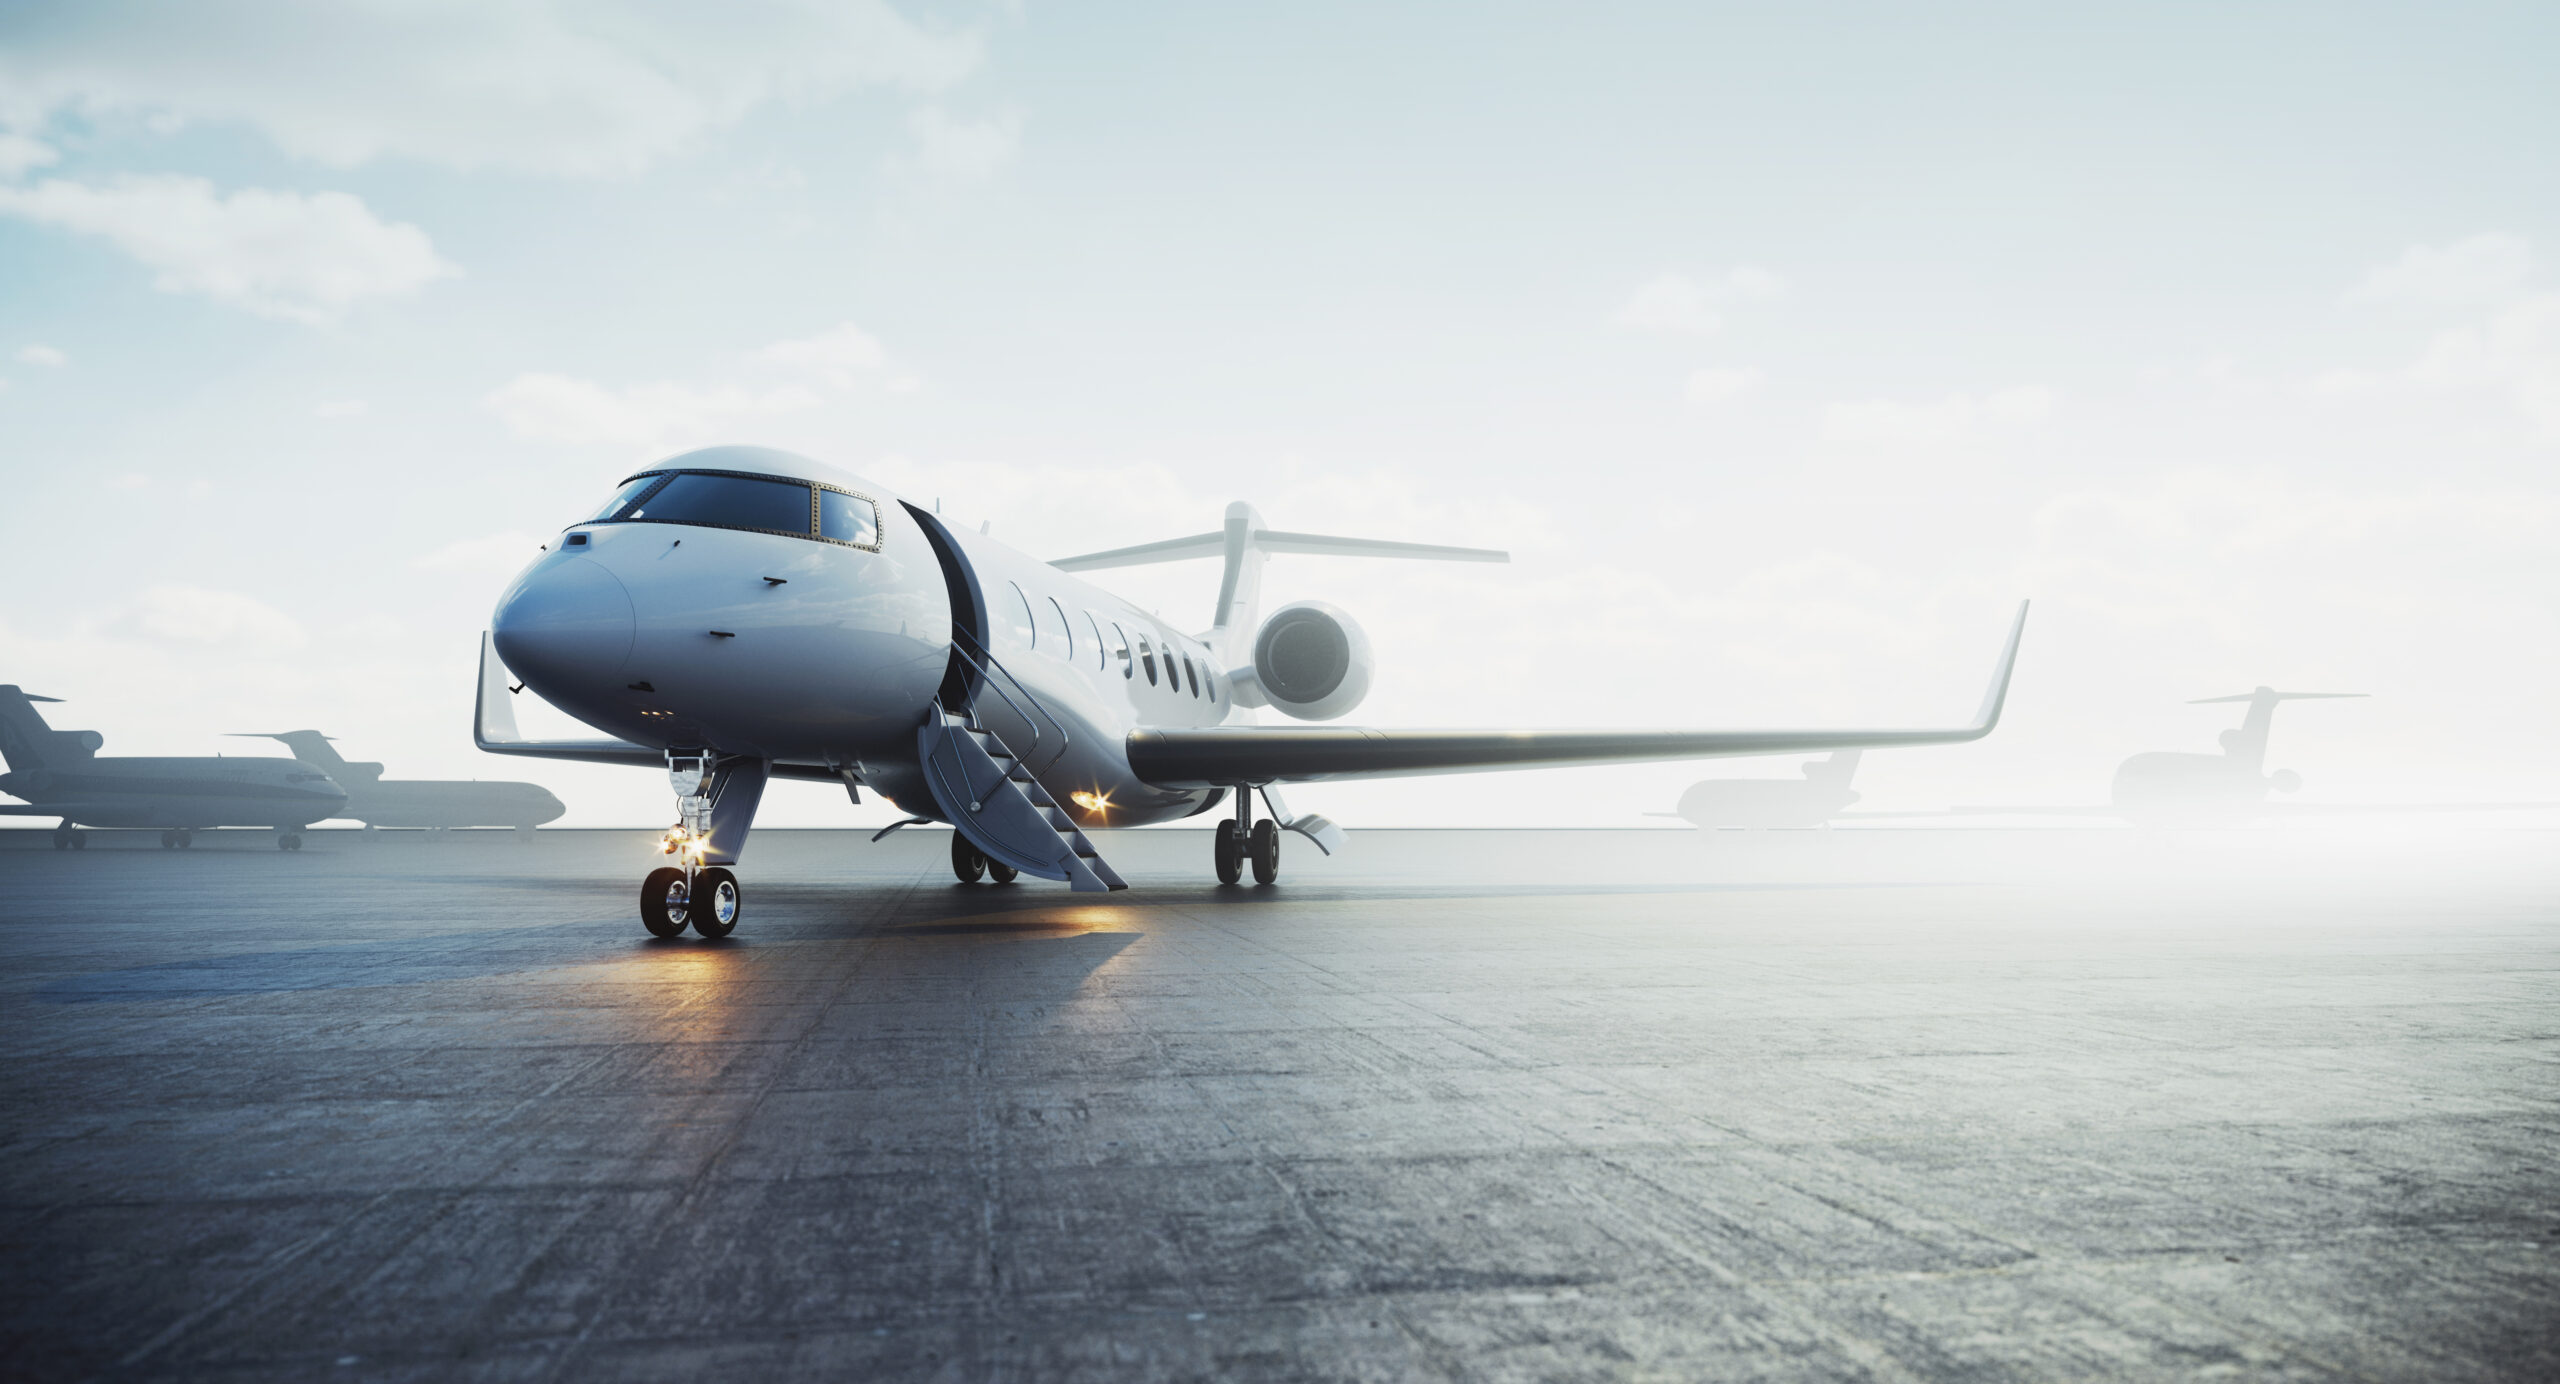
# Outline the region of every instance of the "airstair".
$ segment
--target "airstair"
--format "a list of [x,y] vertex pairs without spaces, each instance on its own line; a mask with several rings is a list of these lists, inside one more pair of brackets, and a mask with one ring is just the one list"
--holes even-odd
[[[918,734],[919,755],[930,790],[947,818],[980,852],[1021,872],[1070,883],[1076,892],[1107,892],[1128,887],[1027,767],[1025,758],[1049,750],[1045,763],[1054,764],[1064,749],[1065,729],[990,656],[981,657],[961,654],[981,672],[980,694],[993,690],[1011,711],[1025,742],[1020,752],[981,720],[974,706],[955,713],[936,700]],[[998,679],[1013,683],[1018,699],[999,684]]]

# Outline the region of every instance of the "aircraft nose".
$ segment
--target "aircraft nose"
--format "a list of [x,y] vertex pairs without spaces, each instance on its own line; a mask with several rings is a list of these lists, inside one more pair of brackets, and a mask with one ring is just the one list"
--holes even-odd
[[611,685],[630,655],[635,631],[634,607],[622,583],[601,565],[583,556],[544,564],[524,576],[502,599],[491,625],[497,649],[505,664],[543,695],[554,698]]

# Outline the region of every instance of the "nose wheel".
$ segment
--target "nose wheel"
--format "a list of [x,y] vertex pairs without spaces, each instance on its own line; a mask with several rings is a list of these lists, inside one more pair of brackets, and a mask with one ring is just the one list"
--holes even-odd
[[678,937],[689,927],[706,939],[726,938],[734,931],[742,910],[742,892],[733,871],[720,867],[694,868],[662,867],[649,873],[643,885],[640,902],[643,925],[652,935],[666,940]]

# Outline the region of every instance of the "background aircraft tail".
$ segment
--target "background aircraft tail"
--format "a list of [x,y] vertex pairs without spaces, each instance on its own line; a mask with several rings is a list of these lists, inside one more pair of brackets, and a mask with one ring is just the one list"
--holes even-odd
[[1845,789],[1852,779],[1860,762],[1862,751],[1858,749],[1848,749],[1834,752],[1825,759],[1807,762],[1802,767],[1803,774],[1812,783],[1828,787]]
[[2370,694],[2318,692],[2279,692],[2261,685],[2250,693],[2194,700],[2189,705],[2245,703],[2250,707],[2240,728],[2222,733],[2220,742],[2226,754],[2246,762],[2254,772],[2262,769],[2274,709],[2279,702],[2290,700],[2360,698]]
[[239,738],[266,738],[276,740],[288,746],[297,760],[321,769],[343,786],[350,781],[361,782],[380,778],[384,765],[377,763],[353,763],[345,760],[332,747],[331,738],[315,730],[306,729],[279,733],[230,733]]
[[1264,560],[1270,553],[1501,563],[1510,561],[1505,551],[1286,532],[1269,529],[1253,505],[1239,500],[1230,504],[1220,531],[1061,559],[1051,564],[1063,571],[1089,571],[1216,556],[1225,558],[1210,644],[1218,657],[1232,663],[1238,655],[1238,641],[1251,635],[1258,614],[1260,581]]
[[0,685],[0,756],[12,771],[32,773],[49,764],[88,759],[103,745],[103,736],[94,731],[54,731],[32,704],[38,702],[55,703],[61,699],[26,694],[16,685]]

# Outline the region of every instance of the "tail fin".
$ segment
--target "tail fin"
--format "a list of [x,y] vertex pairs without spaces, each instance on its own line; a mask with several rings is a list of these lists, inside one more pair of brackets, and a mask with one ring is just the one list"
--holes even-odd
[[2240,728],[2222,733],[2221,742],[2226,754],[2246,762],[2254,772],[2262,769],[2274,709],[2278,703],[2289,700],[2359,698],[2370,694],[2318,692],[2279,692],[2262,685],[2247,694],[2192,700],[2190,705],[2248,703],[2249,709]]
[[32,704],[37,702],[58,703],[60,699],[27,694],[15,685],[0,685],[0,756],[13,771],[32,772],[50,763],[90,758],[103,744],[103,737],[96,731],[54,731]]
[[1504,551],[1286,532],[1269,529],[1253,505],[1240,501],[1229,504],[1221,531],[1065,558],[1050,564],[1063,571],[1089,571],[1223,555],[1225,565],[1210,643],[1222,659],[1234,654],[1229,644],[1250,631],[1258,614],[1260,577],[1265,557],[1272,553],[1476,562],[1508,563],[1509,555]]
[[266,738],[276,740],[288,746],[297,760],[321,769],[343,784],[351,777],[357,779],[378,778],[384,766],[378,764],[360,764],[347,762],[331,746],[331,738],[315,730],[306,729],[279,733],[230,733],[237,738]]
[[1862,753],[1860,749],[1848,749],[1834,752],[1824,760],[1806,762],[1801,771],[1810,782],[1839,788],[1846,788],[1856,772]]

